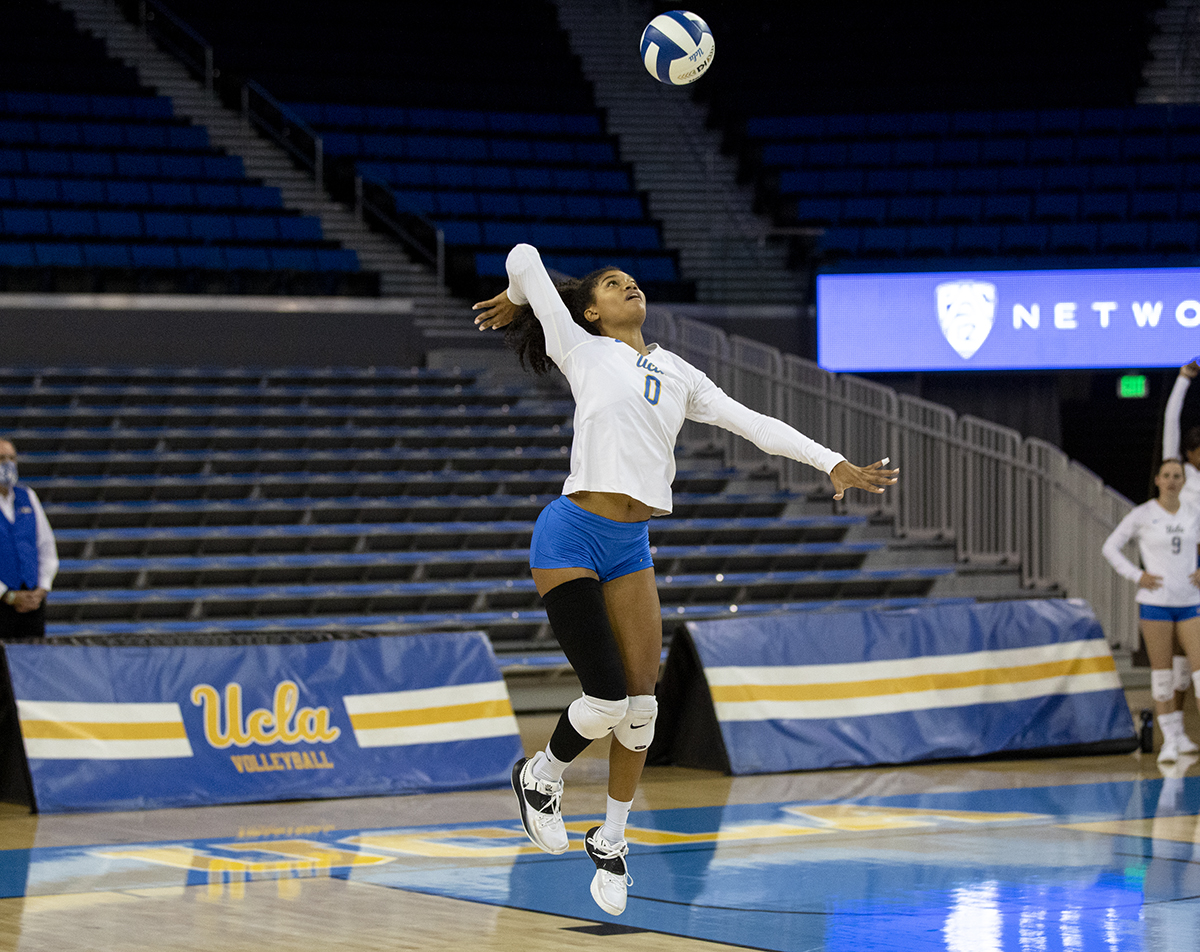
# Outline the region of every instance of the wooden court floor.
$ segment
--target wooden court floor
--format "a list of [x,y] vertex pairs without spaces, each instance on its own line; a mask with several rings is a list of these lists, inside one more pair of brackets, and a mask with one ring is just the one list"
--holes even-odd
[[[630,828],[630,905],[621,918],[606,916],[590,899],[591,864],[581,850],[581,835],[603,811],[606,764],[598,744],[568,771],[564,811],[576,842],[562,858],[539,853],[524,842],[509,789],[432,795],[260,804],[131,813],[33,816],[12,804],[0,810],[0,950],[307,950],[687,950],[733,948],[804,950],[940,949],[955,952],[1137,950],[1195,952],[1200,948],[1200,763],[1194,758],[1161,771],[1151,755],[950,763],[734,778],[685,768],[650,768],[635,803]],[[521,720],[527,750],[545,743],[554,718],[532,715]],[[1138,710],[1149,698],[1131,691],[1131,708]],[[1200,720],[1192,710],[1188,728],[1200,738]]]

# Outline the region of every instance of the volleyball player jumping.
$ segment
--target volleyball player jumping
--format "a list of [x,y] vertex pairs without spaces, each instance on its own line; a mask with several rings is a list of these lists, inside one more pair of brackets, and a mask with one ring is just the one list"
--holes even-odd
[[585,835],[585,849],[597,867],[590,890],[599,907],[616,916],[625,910],[628,883],[625,825],[655,729],[657,705],[654,693],[662,651],[661,613],[648,537],[649,517],[671,513],[676,439],[686,419],[718,425],[748,439],[766,452],[802,461],[829,474],[838,500],[849,487],[879,493],[898,480],[898,469],[883,469],[886,459],[861,468],[780,421],[751,410],[726,395],[700,371],[676,355],[642,339],[647,300],[634,279],[618,269],[604,269],[556,288],[533,246],[515,246],[507,257],[508,290],[475,305],[479,330],[505,328],[506,341],[535,373],[549,372],[551,360],[568,379],[576,404],[570,471],[561,494],[540,513],[532,536],[530,562],[536,589],[544,601],[551,627],[582,685],[583,694],[563,712],[546,749],[513,765],[512,780],[525,830],[536,846],[550,853],[564,853],[569,845],[561,814],[562,772],[592,741],[612,734],[606,818]]

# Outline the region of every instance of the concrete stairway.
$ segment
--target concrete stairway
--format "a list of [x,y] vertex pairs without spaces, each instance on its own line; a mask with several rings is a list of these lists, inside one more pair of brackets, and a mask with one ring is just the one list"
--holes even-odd
[[[679,250],[682,277],[696,281],[698,301],[717,304],[800,304],[803,297],[801,277],[786,267],[786,248],[768,237],[772,222],[753,212],[753,190],[736,182],[736,161],[720,152],[720,134],[705,128],[706,110],[693,102],[686,88],[669,88],[655,81],[640,62],[637,45],[642,31],[654,13],[644,0],[555,0],[560,19],[594,89],[597,103],[607,111],[609,129],[619,136],[621,157],[633,164],[636,187],[648,193],[651,214],[662,222],[666,246]],[[720,63],[720,40],[717,36],[715,63]]]
[[1152,57],[1143,70],[1143,85],[1137,96],[1138,103],[1200,103],[1200,3],[1195,0],[1167,0],[1166,4],[1154,12],[1154,18],[1158,33],[1151,38],[1149,45]]
[[212,144],[242,158],[248,175],[280,189],[285,207],[319,218],[326,236],[357,252],[363,269],[380,273],[382,296],[412,299],[418,324],[430,339],[430,346],[442,346],[457,324],[462,326],[464,335],[475,332],[469,316],[469,303],[451,297],[438,283],[433,269],[410,258],[397,240],[368,228],[349,208],[332,200],[323,188],[318,188],[309,174],[297,168],[285,151],[250,128],[241,115],[208,94],[202,83],[194,79],[177,60],[158,48],[145,34],[127,21],[109,0],[55,0],[74,15],[78,28],[102,39],[111,55],[136,69],[142,84],[173,100],[175,113],[207,128]]

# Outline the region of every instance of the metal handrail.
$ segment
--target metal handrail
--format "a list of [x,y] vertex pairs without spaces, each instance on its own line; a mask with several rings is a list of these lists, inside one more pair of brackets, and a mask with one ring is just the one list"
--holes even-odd
[[255,80],[247,80],[242,86],[242,111],[246,120],[271,138],[313,174],[316,188],[320,191],[324,186],[324,154],[322,138],[292,109],[279,101]]
[[434,267],[440,296],[444,293],[446,272],[445,234],[441,227],[416,208],[399,202],[393,189],[384,182],[357,174],[355,180],[355,212],[363,221],[376,223],[402,242],[405,246]]
[[158,0],[139,0],[138,13],[139,21],[146,33],[158,42],[186,66],[192,74],[202,79],[209,94],[213,94],[215,74],[213,47],[205,38]]

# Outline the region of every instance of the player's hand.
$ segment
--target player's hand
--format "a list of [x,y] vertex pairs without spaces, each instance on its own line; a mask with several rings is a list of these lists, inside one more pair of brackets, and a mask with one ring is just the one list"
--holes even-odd
[[1200,365],[1194,360],[1180,367],[1180,375],[1190,379],[1195,379],[1200,373]]
[[1153,591],[1162,587],[1162,577],[1145,572],[1144,571],[1138,582],[1138,587]]
[[835,488],[834,500],[841,500],[847,488],[859,488],[877,494],[883,493],[886,488],[898,481],[899,468],[887,469],[882,468],[891,461],[887,457],[865,467],[859,467],[844,460],[838,463],[830,473],[830,478]]
[[1200,569],[1198,569],[1189,575],[1189,579],[1192,584],[1200,589]]
[[481,330],[502,328],[512,322],[519,308],[509,300],[506,291],[502,292],[491,299],[473,304],[473,310],[483,310],[483,312],[475,317],[475,323]]

